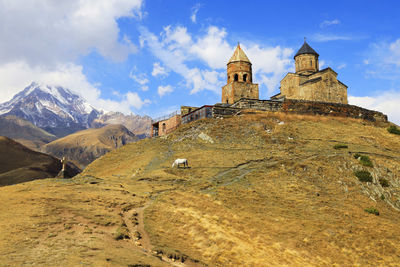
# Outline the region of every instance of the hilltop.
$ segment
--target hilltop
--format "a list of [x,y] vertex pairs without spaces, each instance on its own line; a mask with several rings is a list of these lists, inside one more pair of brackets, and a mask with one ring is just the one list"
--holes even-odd
[[[362,265],[397,265],[400,252],[400,190],[400,137],[387,132],[388,123],[375,123],[354,119],[317,116],[307,116],[248,111],[232,118],[200,120],[183,126],[166,136],[138,141],[112,151],[91,163],[81,174],[70,180],[47,179],[0,189],[0,201],[9,205],[0,207],[0,261],[6,264],[61,264],[66,267],[81,264],[95,266],[134,266],[138,264],[156,266],[237,266]],[[175,158],[188,158],[190,168],[172,169],[171,165]],[[354,174],[358,169],[371,173],[371,182],[362,182]]]
[[75,162],[83,168],[97,158],[112,150],[120,147],[128,143],[140,140],[135,135],[122,125],[116,124],[112,124],[96,129],[88,129],[77,132],[56,140],[43,146],[42,151],[59,158],[65,157],[69,160]]
[[9,116],[0,116],[0,136],[6,136],[13,139],[34,150],[40,150],[41,146],[50,142],[58,138],[53,135],[34,125],[30,122],[15,116]]

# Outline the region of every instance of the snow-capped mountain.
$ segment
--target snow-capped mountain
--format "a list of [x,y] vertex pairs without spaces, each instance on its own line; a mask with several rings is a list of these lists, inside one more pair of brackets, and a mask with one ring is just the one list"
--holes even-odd
[[38,127],[43,129],[60,137],[69,134],[78,130],[89,128],[92,121],[104,112],[93,107],[82,98],[76,94],[65,88],[45,85],[34,82],[19,93],[14,96],[11,100],[0,105],[0,115],[13,115],[28,120]]

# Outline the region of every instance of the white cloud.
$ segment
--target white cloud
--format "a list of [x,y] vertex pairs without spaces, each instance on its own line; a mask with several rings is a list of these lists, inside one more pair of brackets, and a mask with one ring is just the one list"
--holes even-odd
[[365,96],[363,97],[349,96],[349,104],[360,106],[365,108],[382,112],[387,115],[389,120],[399,125],[400,125],[400,112],[398,112],[399,108],[400,98],[400,91],[390,90],[392,91],[385,91],[381,92],[376,96]]
[[383,41],[379,43],[371,43],[370,48],[366,53],[366,57],[362,62],[367,66],[366,71],[367,76],[384,79],[394,80],[398,81],[400,78],[400,38],[392,42]]
[[192,22],[195,23],[197,22],[197,14],[201,6],[198,2],[196,5],[192,7],[192,12],[190,17]]
[[343,40],[349,40],[360,39],[361,37],[350,36],[346,35],[325,34],[324,34],[316,34],[312,36],[312,40],[313,40],[317,42],[325,42]]
[[149,79],[147,78],[147,74],[143,73],[134,73],[138,71],[137,70],[136,65],[131,71],[129,75],[130,78],[134,80],[134,81],[140,85],[140,89],[143,91],[146,91],[150,88],[146,85],[149,83]]
[[166,76],[168,75],[168,71],[163,67],[162,67],[160,62],[155,62],[153,65],[152,76],[156,77],[157,76]]
[[123,17],[141,17],[142,0],[72,0],[66,1],[50,0],[34,1],[36,0],[16,1],[0,0],[0,40],[0,61],[5,63],[20,60],[26,61],[29,65],[45,64],[46,66],[55,65],[61,62],[72,61],[81,55],[96,51],[104,57],[117,61],[124,60],[129,53],[134,53],[138,49],[133,45],[127,36],[120,36],[117,19]]
[[324,60],[320,60],[319,63],[319,68],[322,69],[323,69],[323,68],[326,64],[326,62]]
[[220,28],[214,26],[210,26],[207,31],[205,35],[198,38],[196,42],[189,48],[189,52],[201,59],[208,64],[208,66],[214,69],[221,68],[225,68],[226,64],[230,57],[233,53],[234,47],[229,45],[226,40],[227,33],[224,28],[220,29]]
[[[223,28],[219,28],[214,26],[210,26],[203,35],[197,36],[189,33],[185,27],[181,26],[173,27],[167,25],[159,37],[143,27],[140,29],[141,33],[140,39],[143,46],[147,46],[150,50],[167,68],[180,75],[184,78],[191,93],[197,93],[203,90],[209,90],[217,93],[221,93],[221,87],[226,83],[226,65],[234,50],[235,46],[231,46],[227,41],[227,31]],[[271,92],[276,89],[279,81],[287,71],[293,67],[293,61],[291,57],[293,50],[288,48],[274,47],[267,47],[257,44],[251,44],[247,47],[243,46],[250,59],[253,63],[253,69],[254,73],[257,77],[253,79],[256,84],[258,78],[268,89]],[[202,61],[207,67],[202,69],[198,67],[189,67],[194,61]]]
[[165,94],[169,94],[169,93],[173,92],[173,90],[172,86],[168,85],[166,86],[159,86],[158,89],[158,93],[160,97],[164,96]]
[[347,64],[345,63],[340,64],[337,68],[339,70],[347,67]]
[[329,21],[330,20],[326,20],[321,23],[320,24],[320,28],[324,28],[332,25],[336,25],[340,24],[340,21],[337,19],[336,19]]
[[152,103],[151,102],[151,101],[147,99],[143,100],[140,97],[136,92],[128,92],[126,95],[127,102],[128,102],[130,106],[132,106],[137,109],[141,109],[144,105]]

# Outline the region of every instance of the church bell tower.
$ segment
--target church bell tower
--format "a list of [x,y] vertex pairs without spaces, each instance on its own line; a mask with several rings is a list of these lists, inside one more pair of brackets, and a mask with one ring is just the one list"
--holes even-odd
[[232,104],[242,98],[259,99],[259,93],[258,84],[253,84],[252,69],[252,65],[250,61],[238,43],[233,55],[227,64],[227,83],[222,89],[222,103],[228,104]]

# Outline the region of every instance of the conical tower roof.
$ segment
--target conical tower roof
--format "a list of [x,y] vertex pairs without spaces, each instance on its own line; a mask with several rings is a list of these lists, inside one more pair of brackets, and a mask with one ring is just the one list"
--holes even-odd
[[228,63],[228,64],[233,62],[242,61],[246,62],[251,63],[250,61],[242,49],[241,50],[240,44],[238,44],[234,52],[234,53],[230,59]]
[[315,50],[308,45],[308,44],[304,39],[304,44],[302,46],[295,55],[294,57],[295,59],[298,55],[305,54],[313,54],[317,56],[318,57],[319,55]]

